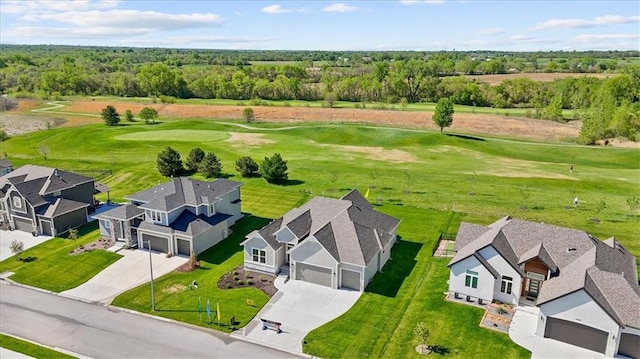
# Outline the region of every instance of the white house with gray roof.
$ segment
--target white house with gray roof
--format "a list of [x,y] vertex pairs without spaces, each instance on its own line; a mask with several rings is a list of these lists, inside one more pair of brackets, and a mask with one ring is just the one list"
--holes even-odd
[[248,234],[244,243],[244,269],[261,271],[274,274],[284,270],[289,272],[292,280],[301,280],[335,288],[347,288],[362,291],[389,259],[391,250],[396,240],[397,230],[400,220],[390,216],[377,212],[356,189],[339,199],[317,197],[303,205],[290,211],[261,229]]
[[102,237],[111,239],[133,247],[146,248],[162,252],[183,255],[198,254],[227,238],[230,233],[229,227],[234,224],[242,217],[240,191],[241,183],[223,179],[207,182],[179,176],[170,181],[126,197],[131,202],[97,215],[100,225],[100,232]]
[[538,336],[554,339],[601,353],[609,357],[623,355],[634,358],[640,358],[640,291],[636,267],[636,258],[613,238],[601,241],[583,231],[504,217],[486,227],[462,222],[457,235],[455,245],[456,254],[450,262],[449,292],[456,297],[472,302],[485,302],[498,301],[515,305],[535,305],[541,309],[536,332]]

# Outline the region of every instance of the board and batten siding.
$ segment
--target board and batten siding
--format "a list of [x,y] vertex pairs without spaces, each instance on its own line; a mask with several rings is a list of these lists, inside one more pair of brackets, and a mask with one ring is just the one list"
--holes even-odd
[[87,211],[86,207],[84,207],[73,211],[53,218],[54,225],[57,234],[65,232],[72,228],[75,228],[87,223]]
[[86,183],[67,189],[61,191],[61,195],[59,197],[80,202],[89,204],[91,207],[93,204],[93,199],[95,191],[95,185],[94,180]]
[[372,280],[380,267],[379,258],[380,252],[379,254],[374,256],[374,257],[368,265],[368,266],[364,268],[364,279],[363,288]]
[[[494,288],[496,279],[493,276],[475,257],[471,256],[454,264],[450,268],[449,291],[454,292],[489,301],[493,299]],[[470,270],[478,273],[478,283],[477,288],[467,287],[465,285],[466,270]]]
[[[505,303],[517,305],[520,297],[522,280],[520,274],[491,246],[487,246],[479,251],[479,253],[499,274],[499,276],[495,282],[493,290],[493,299]],[[513,278],[511,294],[504,293],[500,292],[502,276],[507,276]]]
[[[537,332],[537,336],[544,337],[546,321],[551,317],[569,321],[595,328],[608,333],[607,347],[604,355],[612,357],[616,354],[620,327],[583,289],[579,291],[566,295],[549,302],[545,303],[540,306],[541,317],[538,318]],[[612,339],[614,335],[616,339]]]
[[[224,236],[225,232],[228,232],[228,229],[226,221],[223,221],[204,232],[195,237],[192,238],[192,246],[195,254],[199,254],[222,241],[225,237]],[[177,241],[176,244],[177,247]]]

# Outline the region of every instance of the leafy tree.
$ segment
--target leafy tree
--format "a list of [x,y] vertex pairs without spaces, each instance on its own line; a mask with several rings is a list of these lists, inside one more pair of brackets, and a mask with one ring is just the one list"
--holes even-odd
[[120,116],[115,107],[111,105],[107,105],[101,112],[101,115],[105,123],[109,126],[113,126],[117,125],[120,121]]
[[248,107],[243,110],[243,118],[244,118],[246,122],[250,123],[254,121],[255,119],[255,117],[253,109]]
[[247,156],[243,156],[238,159],[235,163],[236,169],[241,175],[243,177],[254,177],[259,176],[259,166],[251,157]]
[[133,122],[134,120],[134,116],[131,110],[127,109],[125,112],[125,119],[130,122]]
[[178,151],[168,146],[163,151],[158,154],[157,159],[157,166],[159,171],[163,176],[168,177],[172,177],[178,175],[182,171],[183,167],[181,157]]
[[200,164],[205,156],[205,152],[200,148],[198,147],[194,147],[190,152],[188,156],[185,164],[187,168],[191,171],[197,171],[199,167]]
[[215,177],[219,177],[222,172],[222,164],[214,153],[207,153],[204,157],[200,163],[199,168],[199,172],[208,178]]
[[77,229],[75,228],[73,228],[69,230],[68,234],[68,238],[74,241],[74,245],[76,246],[77,249],[77,239],[79,238],[79,234]]
[[139,115],[139,117],[145,120],[145,123],[155,122],[158,116],[158,113],[156,109],[148,107],[144,107],[141,111]]
[[429,330],[424,322],[418,322],[416,326],[413,331],[413,333],[416,338],[420,343],[421,348],[422,352],[427,347],[426,344],[428,339],[430,335],[430,331]]
[[279,153],[276,153],[270,157],[265,157],[260,166],[259,173],[266,179],[268,183],[280,183],[288,179],[288,172],[287,162],[283,160]]
[[452,102],[447,98],[441,98],[437,103],[434,114],[432,117],[433,122],[439,127],[442,134],[444,127],[450,127],[453,121],[454,107]]

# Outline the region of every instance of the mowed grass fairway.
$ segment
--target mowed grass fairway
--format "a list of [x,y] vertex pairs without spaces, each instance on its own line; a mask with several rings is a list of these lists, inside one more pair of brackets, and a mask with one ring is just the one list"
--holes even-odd
[[[162,290],[176,284],[188,285],[195,275],[204,284],[213,304],[220,297],[223,316],[241,315],[243,323],[255,313],[249,306],[243,313],[228,313],[225,308],[243,306],[246,298],[255,297],[257,305],[267,301],[258,290],[213,290],[220,276],[242,262],[240,235],[317,195],[339,197],[354,187],[363,192],[372,185],[369,198],[379,210],[401,218],[400,239],[383,274],[377,276],[358,303],[344,316],[313,332],[306,338],[305,351],[323,357],[409,357],[415,355],[412,330],[417,321],[424,321],[431,331],[430,343],[447,348],[451,357],[523,357],[529,354],[510,341],[508,336],[478,328],[483,311],[443,301],[448,279],[447,260],[433,259],[430,253],[440,231],[455,231],[461,220],[487,224],[505,215],[582,229],[602,239],[614,236],[638,257],[640,245],[637,237],[639,217],[628,208],[626,199],[639,194],[640,158],[638,150],[540,144],[359,125],[327,124],[284,125],[234,122],[221,123],[209,120],[165,120],[161,123],[147,126],[138,122],[110,128],[101,124],[67,128],[57,128],[12,138],[1,145],[15,165],[32,163],[69,169],[113,169],[113,175],[101,180],[111,187],[112,199],[121,200],[127,195],[166,180],[157,171],[155,161],[158,152],[168,145],[179,150],[184,159],[192,147],[199,146],[206,152],[213,152],[223,161],[223,172],[246,184],[242,187],[243,210],[248,216],[235,231],[233,239],[201,256],[207,269],[185,274],[173,273],[156,281],[158,297],[158,314],[198,324],[195,292],[182,292],[178,295],[161,294]],[[248,154],[258,161],[278,151],[289,164],[289,182],[282,186],[269,185],[261,178],[240,179],[234,169],[235,159]],[[117,304],[140,310],[150,307],[148,284],[116,298]],[[43,161],[37,150],[41,144],[51,149],[47,161]],[[181,131],[195,131],[197,137],[174,138]],[[597,203],[604,197],[607,207],[598,212]],[[573,197],[579,197],[579,207],[572,207]],[[225,305],[222,299],[234,302]]]

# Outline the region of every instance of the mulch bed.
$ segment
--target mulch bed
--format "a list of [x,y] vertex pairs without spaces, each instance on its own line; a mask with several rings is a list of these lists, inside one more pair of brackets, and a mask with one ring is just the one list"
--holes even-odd
[[508,305],[492,303],[486,307],[486,311],[484,316],[481,322],[480,326],[490,329],[502,332],[507,333],[512,319],[515,312],[514,308]]
[[197,261],[193,264],[188,261],[187,262],[180,266],[175,270],[178,272],[190,272],[198,268],[200,268],[200,263],[201,262]]
[[254,287],[262,291],[270,297],[276,294],[278,290],[273,283],[276,277],[272,275],[256,272],[244,270],[243,266],[240,265],[224,275],[218,282],[218,288],[223,289],[229,289],[250,287]]
[[69,252],[71,255],[75,255],[87,252],[98,249],[106,250],[115,244],[115,242],[109,239],[99,239],[99,240],[86,244],[82,245],[75,249]]

